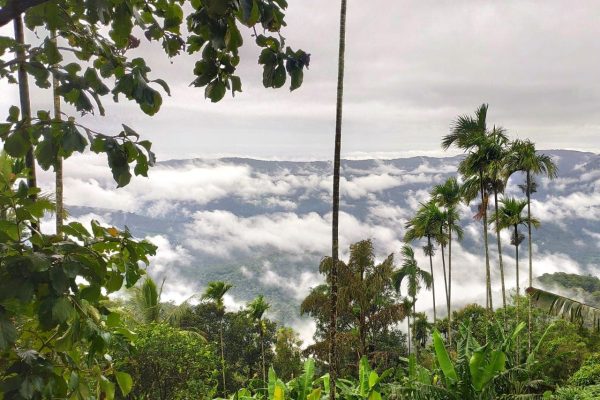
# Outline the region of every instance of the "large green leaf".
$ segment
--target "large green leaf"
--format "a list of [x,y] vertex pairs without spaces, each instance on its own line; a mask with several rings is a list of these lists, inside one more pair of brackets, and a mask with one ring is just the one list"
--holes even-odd
[[3,314],[0,313],[0,350],[4,351],[15,342],[17,334],[16,330],[12,322],[6,318]]
[[458,376],[454,367],[447,352],[442,338],[439,332],[436,329],[433,334],[433,342],[437,360],[447,381],[450,386],[455,385],[458,380]]
[[492,378],[505,369],[505,365],[506,357],[505,353],[500,350],[490,350],[489,345],[485,345],[474,352],[471,358],[469,365],[473,386],[477,391],[481,391],[491,380]]
[[312,383],[314,375],[315,367],[314,359],[310,358],[305,361],[304,366],[304,373],[299,377],[298,382],[298,396],[297,400],[306,400],[311,392],[312,390]]
[[370,368],[369,363],[367,357],[363,356],[360,360],[359,369],[359,393],[362,398],[367,397],[369,392],[369,378]]
[[123,396],[127,396],[130,392],[133,386],[133,380],[131,376],[127,373],[123,372],[115,372],[115,376],[119,387],[123,395]]

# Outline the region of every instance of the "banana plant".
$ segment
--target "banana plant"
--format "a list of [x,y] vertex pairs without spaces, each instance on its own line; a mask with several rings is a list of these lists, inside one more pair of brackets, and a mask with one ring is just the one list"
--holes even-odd
[[457,343],[458,356],[456,362],[452,362],[440,334],[436,329],[433,334],[433,341],[436,358],[444,379],[445,385],[451,392],[456,393],[460,399],[476,399],[485,398],[484,394],[490,387],[494,379],[505,371],[507,367],[507,354],[519,333],[524,329],[525,324],[521,322],[510,335],[503,337],[500,343],[490,343],[480,346],[470,334],[468,328],[463,327],[460,343]]
[[382,400],[382,387],[381,383],[393,373],[392,369],[385,370],[380,376],[376,371],[372,370],[366,357],[362,357],[359,363],[359,379],[357,385],[353,381],[342,379],[338,379],[337,384],[341,398],[345,400]]

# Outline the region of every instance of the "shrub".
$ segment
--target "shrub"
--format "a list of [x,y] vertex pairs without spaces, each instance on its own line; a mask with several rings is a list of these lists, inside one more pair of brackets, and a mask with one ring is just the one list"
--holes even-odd
[[135,350],[125,359],[121,369],[130,373],[134,382],[132,397],[151,400],[182,399],[210,399],[215,394],[218,375],[218,361],[213,349],[204,339],[193,332],[183,331],[164,324],[150,324],[139,329],[134,342]]
[[570,384],[576,386],[581,386],[600,385],[600,353],[593,353],[584,363],[579,370],[575,372],[569,381]]

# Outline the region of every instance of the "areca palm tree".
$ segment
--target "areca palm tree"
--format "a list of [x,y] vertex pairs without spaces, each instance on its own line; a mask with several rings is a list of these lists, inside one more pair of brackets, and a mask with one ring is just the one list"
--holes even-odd
[[[411,300],[413,320],[416,313],[416,303],[417,295],[423,285],[428,289],[433,285],[433,278],[431,274],[426,271],[421,269],[418,265],[414,255],[414,251],[410,245],[403,245],[401,252],[403,260],[402,263],[402,267],[392,273],[392,280],[395,290],[400,293],[402,283],[406,280],[407,293]],[[409,328],[410,326],[410,314],[409,316]]]
[[196,297],[196,295],[191,296],[179,305],[175,305],[171,303],[161,303],[162,291],[166,278],[164,278],[159,288],[151,277],[147,276],[140,284],[132,288],[132,296],[129,303],[132,309],[132,317],[135,323],[140,324],[163,323],[167,323],[173,326],[178,326],[183,316],[189,311],[190,307],[189,301]]
[[[447,294],[447,311],[449,327],[451,322],[451,306],[452,284],[452,242],[453,232],[456,233],[457,239],[462,240],[463,233],[462,229],[458,224],[460,216],[457,210],[458,204],[462,201],[463,197],[462,189],[456,177],[451,177],[442,184],[436,185],[431,192],[432,198],[438,206],[445,208],[447,221],[445,225],[448,239],[448,271]],[[451,342],[451,330],[449,329],[448,338]]]
[[[525,192],[527,200],[528,254],[529,268],[528,285],[532,288],[533,280],[532,252],[531,209],[531,197],[533,185],[533,177],[536,175],[543,175],[551,179],[557,178],[558,168],[550,156],[536,152],[534,143],[528,140],[515,140],[512,145],[507,160],[507,169],[509,173],[519,172],[524,172],[526,176],[525,188]],[[531,303],[528,309],[528,350],[531,351]]]
[[[506,167],[506,157],[508,154],[508,140],[503,129],[494,127],[491,133],[491,137],[496,151],[490,152],[491,158],[488,165],[487,176],[491,190],[494,196],[494,212],[496,225],[498,225],[498,193],[504,193],[508,178]],[[496,230],[497,249],[498,253],[503,307],[506,311],[506,294],[501,239],[499,230]]]
[[488,131],[486,119],[488,108],[488,104],[482,104],[476,111],[474,117],[469,115],[459,116],[453,125],[451,133],[442,138],[442,148],[447,149],[453,145],[468,153],[467,157],[460,163],[459,170],[465,178],[479,178],[479,193],[481,197],[480,215],[483,221],[483,233],[485,253],[486,283],[486,305],[490,311],[493,307],[491,284],[491,276],[489,256],[488,235],[487,224],[488,226],[487,212],[489,192],[486,188],[486,176],[490,163],[498,158],[499,147],[497,143],[500,138],[508,139],[503,129],[494,127],[493,132]]
[[435,251],[433,240],[445,247],[446,239],[443,227],[446,220],[446,215],[437,206],[433,200],[426,203],[422,203],[416,214],[406,225],[406,230],[404,238],[405,243],[424,238],[427,240],[427,245],[423,247],[424,254],[429,257],[430,267],[430,272],[432,279],[431,287],[432,291],[433,303],[434,322],[437,321],[436,299],[435,290],[435,284],[433,276],[433,258]]
[[224,301],[224,296],[232,287],[232,285],[221,281],[214,281],[209,283],[202,296],[202,300],[205,300],[214,303],[220,314],[219,332],[221,357],[222,375],[223,392],[226,396],[226,372],[224,354],[223,327],[223,318],[225,310]]
[[527,200],[518,200],[514,198],[506,198],[501,201],[501,206],[497,212],[496,219],[496,229],[498,233],[503,229],[512,229],[511,244],[515,246],[515,257],[516,263],[515,267],[516,275],[516,311],[517,319],[518,321],[519,309],[520,284],[519,271],[519,246],[525,237],[518,231],[519,225],[527,226],[530,222],[534,227],[538,227],[540,223],[537,219],[530,219],[523,215],[523,211],[527,204]]
[[336,394],[336,377],[337,379],[335,360],[337,359],[336,352],[336,342],[335,338],[337,326],[337,265],[339,254],[339,240],[338,236],[339,222],[339,185],[340,177],[342,121],[345,49],[345,38],[346,16],[347,0],[341,0],[340,13],[340,20],[339,43],[336,106],[335,141],[334,152],[333,192],[332,195],[332,266],[330,274],[330,283],[331,287],[330,296],[329,356],[330,392],[330,400],[335,400]]
[[253,301],[248,304],[248,312],[250,316],[257,324],[260,342],[261,357],[262,361],[262,366],[263,382],[267,382],[266,369],[265,359],[264,344],[264,335],[263,316],[266,311],[270,308],[270,304],[266,302],[263,295],[258,295]]

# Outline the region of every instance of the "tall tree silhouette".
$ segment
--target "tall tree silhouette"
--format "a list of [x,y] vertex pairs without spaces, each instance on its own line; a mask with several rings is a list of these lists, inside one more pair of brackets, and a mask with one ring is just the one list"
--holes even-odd
[[[462,188],[455,176],[451,177],[442,184],[436,185],[431,192],[432,198],[438,206],[445,208],[447,220],[446,225],[446,230],[448,238],[448,273],[447,296],[447,311],[449,326],[451,326],[451,319],[452,315],[451,311],[452,289],[452,244],[453,232],[455,233],[458,240],[462,240],[463,234],[462,229],[458,223],[460,218],[457,208],[463,197]],[[451,342],[452,335],[450,328],[448,331],[448,340]]]
[[337,365],[335,365],[336,355],[337,306],[337,296],[338,292],[337,283],[337,266],[339,255],[339,237],[338,233],[339,227],[339,190],[341,155],[342,119],[343,101],[344,72],[345,50],[345,36],[346,18],[347,0],[341,0],[340,17],[338,68],[336,106],[335,139],[333,184],[332,207],[332,267],[330,273],[330,283],[331,287],[330,296],[330,312],[329,371],[331,384],[330,385],[330,400],[335,400],[336,392]]
[[[507,160],[507,168],[509,173],[516,172],[524,172],[526,176],[525,191],[527,202],[528,251],[529,271],[528,287],[532,287],[533,275],[532,253],[531,206],[531,200],[532,188],[534,187],[533,178],[536,175],[543,175],[551,179],[557,178],[558,168],[550,156],[536,152],[534,143],[528,140],[515,140],[512,145]],[[528,351],[531,352],[531,324],[532,312],[531,301],[528,310]]]
[[264,333],[263,318],[264,314],[270,307],[269,303],[266,302],[263,295],[258,295],[253,301],[248,304],[248,310],[250,317],[254,320],[257,325],[259,335],[261,356],[262,364],[262,370],[263,382],[267,383],[266,366],[265,361],[264,338]]
[[[400,293],[402,283],[406,280],[407,294],[411,299],[413,324],[416,313],[416,305],[417,295],[423,284],[428,290],[432,284],[432,275],[426,271],[421,269],[418,265],[414,255],[414,251],[410,245],[404,245],[401,251],[402,259],[403,259],[401,268],[393,272],[392,279],[394,288]],[[415,336],[413,333],[413,343],[415,340]],[[414,348],[417,349],[416,343]]]
[[221,281],[214,281],[209,283],[202,296],[202,299],[214,303],[219,311],[220,315],[219,332],[221,358],[222,376],[223,392],[226,396],[227,392],[226,385],[226,369],[224,353],[223,328],[223,319],[225,311],[224,300],[224,296],[228,290],[232,288],[232,285]]

